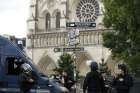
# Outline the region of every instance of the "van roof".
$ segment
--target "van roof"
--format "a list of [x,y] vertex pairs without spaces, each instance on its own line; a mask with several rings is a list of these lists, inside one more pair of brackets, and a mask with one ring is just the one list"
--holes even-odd
[[[21,55],[25,57],[25,53],[24,55],[23,51],[21,51],[21,49],[15,44],[6,38],[0,35],[0,46],[7,46],[7,49],[11,50],[11,46],[12,47],[18,51],[18,55],[20,52]],[[10,51],[9,52],[10,54]]]
[[[11,41],[6,38],[0,35],[0,48],[1,46],[7,46],[6,48],[9,49],[4,51],[8,51],[9,54],[16,54],[17,57],[22,57],[24,59],[28,60],[29,64],[32,64],[33,65],[32,60],[27,55],[25,52],[23,52],[17,45],[11,42]],[[13,49],[15,49],[16,50],[16,52],[13,52]],[[34,68],[35,70],[36,68]],[[7,52],[4,52],[7,53]],[[11,50],[12,50],[12,51]],[[20,55],[20,56],[19,55]],[[35,66],[34,67],[35,67]]]
[[0,46],[1,46],[5,45],[8,41],[6,38],[0,35]]

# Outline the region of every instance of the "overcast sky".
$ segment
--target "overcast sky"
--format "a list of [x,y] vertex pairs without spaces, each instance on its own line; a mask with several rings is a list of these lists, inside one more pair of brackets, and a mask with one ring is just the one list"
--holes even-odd
[[15,35],[17,37],[25,37],[27,32],[27,25],[26,21],[29,15],[29,1],[31,0],[0,0],[0,35],[5,34],[11,35]]

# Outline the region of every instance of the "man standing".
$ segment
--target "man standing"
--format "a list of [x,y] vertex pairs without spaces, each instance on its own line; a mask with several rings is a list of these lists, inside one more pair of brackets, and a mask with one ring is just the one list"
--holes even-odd
[[130,89],[130,87],[134,86],[133,85],[133,81],[132,77],[128,74],[128,72],[127,68],[125,64],[119,64],[118,67],[118,71],[119,71],[118,75],[114,78],[113,82],[113,86],[115,87],[117,93],[129,93]]
[[83,93],[86,93],[86,89],[87,91],[87,93],[100,93],[104,93],[105,88],[104,85],[105,87],[104,81],[102,75],[96,70],[98,70],[98,66],[97,62],[93,61],[90,66],[91,70],[92,71],[88,72],[85,78],[83,86]]
[[70,91],[73,91],[71,89],[74,84],[75,83],[73,79],[72,79],[68,76],[67,72],[63,71],[62,74],[62,81],[65,87]]
[[25,63],[21,65],[21,74],[19,75],[20,83],[20,93],[30,93],[30,89],[31,89],[35,82],[35,77],[34,79],[32,68],[29,64]]

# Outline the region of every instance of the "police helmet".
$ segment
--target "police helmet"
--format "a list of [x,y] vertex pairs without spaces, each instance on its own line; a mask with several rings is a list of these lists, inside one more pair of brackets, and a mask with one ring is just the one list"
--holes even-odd
[[91,70],[98,70],[98,66],[97,62],[93,61],[92,61],[90,66]]
[[127,72],[127,68],[126,64],[118,64],[118,69],[120,69],[125,72],[126,70]]
[[21,70],[25,73],[30,73],[32,70],[32,68],[29,64],[25,63],[21,65]]

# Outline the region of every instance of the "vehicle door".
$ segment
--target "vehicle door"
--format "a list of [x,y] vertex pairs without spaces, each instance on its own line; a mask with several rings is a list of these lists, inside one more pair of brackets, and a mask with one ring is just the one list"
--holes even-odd
[[20,67],[21,63],[16,60],[18,59],[14,56],[5,56],[5,76],[6,74],[5,81],[7,82],[7,86],[5,90],[5,93],[19,93],[20,89],[19,88],[19,81]]
[[[25,63],[25,60],[19,61],[19,58],[13,57],[8,57],[6,58],[7,68],[7,77],[6,78],[8,79],[6,79],[8,83],[8,86],[7,93],[9,92],[10,93],[20,93],[20,86],[19,88],[20,84],[20,81],[19,76],[21,73],[21,69],[20,69],[22,64]],[[34,77],[36,82],[30,90],[30,93],[50,93],[49,90],[48,90],[43,86],[39,84],[38,83],[36,72],[35,71],[33,75]]]
[[3,47],[0,43],[0,93],[2,92],[3,93],[3,91],[5,91],[7,87],[7,82],[5,78],[6,77],[5,73],[5,69],[4,64],[5,66],[3,59],[4,59],[3,56]]

